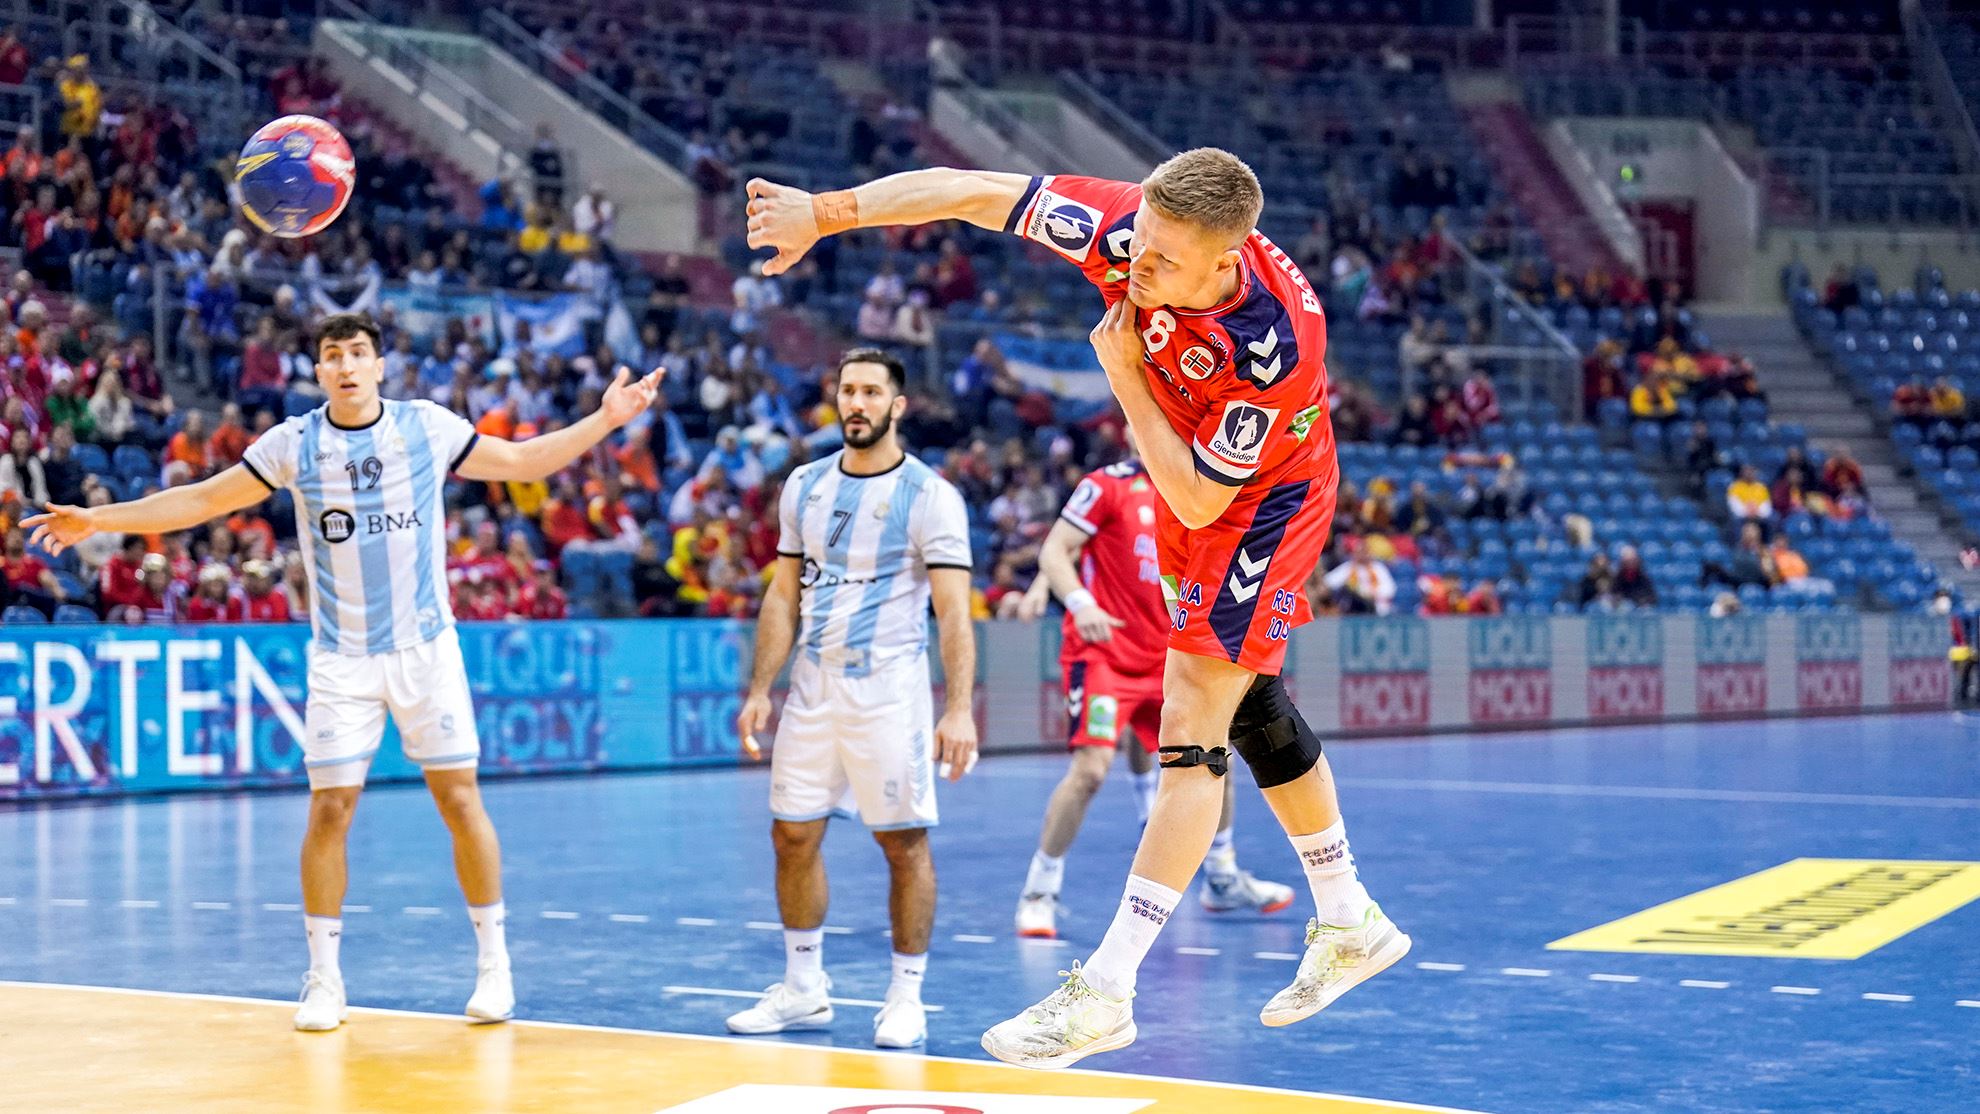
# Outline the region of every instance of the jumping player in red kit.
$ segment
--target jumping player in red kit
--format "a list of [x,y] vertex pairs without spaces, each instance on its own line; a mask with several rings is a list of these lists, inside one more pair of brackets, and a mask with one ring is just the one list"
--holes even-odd
[[1358,881],[1321,742],[1293,706],[1279,676],[1291,630],[1311,618],[1303,587],[1325,547],[1338,478],[1324,367],[1325,325],[1320,303],[1296,265],[1256,229],[1263,194],[1251,169],[1229,152],[1202,147],[1173,157],[1135,184],[1071,176],[1041,177],[939,168],[892,175],[855,188],[814,195],[755,179],[748,184],[749,244],[777,249],[765,274],[782,273],[823,236],[859,227],[958,219],[1039,242],[1080,267],[1108,305],[1090,338],[1158,493],[1158,566],[1172,610],[1159,735],[1164,776],[1115,917],[1100,946],[1052,995],[984,1034],[983,1047],[1001,1061],[1036,1068],[1060,1068],[1135,1040],[1132,1002],[1138,969],[1210,846],[1232,749],[1241,756],[1300,856],[1317,906],[1295,980],[1263,1006],[1261,1022],[1281,1026],[1307,1018],[1404,956],[1411,945]]
[[[1171,624],[1158,572],[1156,494],[1140,461],[1131,459],[1091,472],[1077,485],[1041,546],[1038,578],[1022,600],[1020,618],[1041,618],[1051,595],[1065,606],[1060,653],[1061,675],[1070,725],[1071,763],[1048,803],[1039,841],[1021,891],[1015,926],[1020,937],[1055,938],[1066,856],[1092,800],[1107,776],[1117,746],[1127,751],[1144,825],[1156,794],[1154,761],[1160,725],[1162,671]],[[1234,782],[1227,781],[1219,826],[1206,861],[1199,901],[1208,912],[1276,912],[1292,905],[1295,893],[1287,886],[1257,878],[1238,865],[1233,837]]]

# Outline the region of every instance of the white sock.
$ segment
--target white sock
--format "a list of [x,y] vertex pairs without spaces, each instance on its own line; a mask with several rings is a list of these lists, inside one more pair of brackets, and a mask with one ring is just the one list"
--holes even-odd
[[895,952],[892,956],[892,979],[888,993],[888,998],[903,997],[915,1001],[920,1000],[927,959],[926,954],[910,955]]
[[803,992],[814,991],[823,984],[825,977],[822,955],[824,933],[822,927],[810,930],[784,929],[787,957],[785,983],[794,989]]
[[1339,821],[1320,833],[1288,837],[1301,861],[1315,900],[1318,918],[1322,924],[1340,927],[1357,926],[1372,900],[1358,878],[1345,834],[1344,821]]
[[1204,868],[1208,874],[1221,878],[1226,878],[1236,874],[1238,869],[1233,840],[1233,827],[1227,827],[1216,833],[1205,861]]
[[323,974],[340,976],[339,953],[342,929],[342,918],[312,916],[306,914],[304,920],[310,958],[310,970]]
[[477,938],[479,962],[499,961],[506,963],[508,959],[505,934],[506,912],[505,902],[499,901],[488,905],[467,907]]
[[1048,855],[1042,850],[1035,852],[1028,871],[1024,888],[1024,896],[1041,895],[1056,897],[1061,892],[1065,863],[1064,856],[1054,857]]
[[1115,917],[1101,943],[1082,970],[1088,984],[1105,996],[1116,1000],[1129,998],[1134,989],[1139,966],[1157,938],[1162,927],[1181,899],[1181,894],[1157,882],[1131,874]]
[[1145,825],[1150,817],[1159,786],[1159,768],[1151,767],[1148,771],[1130,774],[1132,787],[1135,795],[1138,817],[1141,823]]

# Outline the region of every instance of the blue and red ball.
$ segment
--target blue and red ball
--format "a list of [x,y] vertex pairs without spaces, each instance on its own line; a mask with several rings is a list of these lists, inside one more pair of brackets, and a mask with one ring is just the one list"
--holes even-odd
[[243,148],[234,171],[242,213],[256,226],[277,237],[294,238],[312,235],[328,227],[341,213],[354,193],[355,163],[349,143],[332,124],[308,115],[287,115],[259,128]]

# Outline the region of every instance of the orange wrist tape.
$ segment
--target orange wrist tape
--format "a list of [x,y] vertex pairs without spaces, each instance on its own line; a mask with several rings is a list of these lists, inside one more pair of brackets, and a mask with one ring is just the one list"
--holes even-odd
[[828,236],[859,227],[858,201],[852,190],[846,189],[813,194],[812,205],[815,222],[821,236]]

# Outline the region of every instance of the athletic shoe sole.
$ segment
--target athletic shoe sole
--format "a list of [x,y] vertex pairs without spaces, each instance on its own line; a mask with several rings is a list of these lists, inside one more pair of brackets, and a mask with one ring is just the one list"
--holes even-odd
[[1069,1051],[1045,1060],[1022,1060],[1006,1058],[991,1045],[987,1032],[981,1043],[986,1052],[998,1060],[1011,1065],[1035,1070],[1057,1070],[1070,1067],[1088,1056],[1124,1048],[1137,1040],[1138,1030],[1131,1020],[1124,1030],[1089,1044],[1077,1050]]
[[1019,929],[1017,934],[1020,938],[1041,939],[1056,939],[1058,935],[1055,929],[1034,929]]
[[1356,986],[1381,973],[1400,960],[1408,953],[1412,945],[1411,937],[1398,931],[1371,959],[1370,963],[1362,965],[1350,979],[1338,987],[1331,996],[1309,1010],[1293,1014],[1271,1014],[1261,1011],[1260,1020],[1267,1027],[1284,1027],[1306,1019],[1330,1005]]
[[786,1032],[815,1031],[831,1028],[834,1016],[831,1010],[827,1010],[820,1014],[811,1015],[775,1026],[755,1029],[740,1028],[731,1023],[727,1025],[729,1032],[739,1035],[773,1035]]
[[333,1031],[341,1026],[348,1016],[348,1006],[340,1012],[337,1022],[329,1025],[306,1025],[299,1023],[294,1025],[295,1030],[301,1032],[324,1032]]
[[495,1016],[472,1012],[466,1014],[470,1025],[479,1025],[494,1024],[508,1021],[513,1019],[514,1014],[512,1009],[510,1012]]

